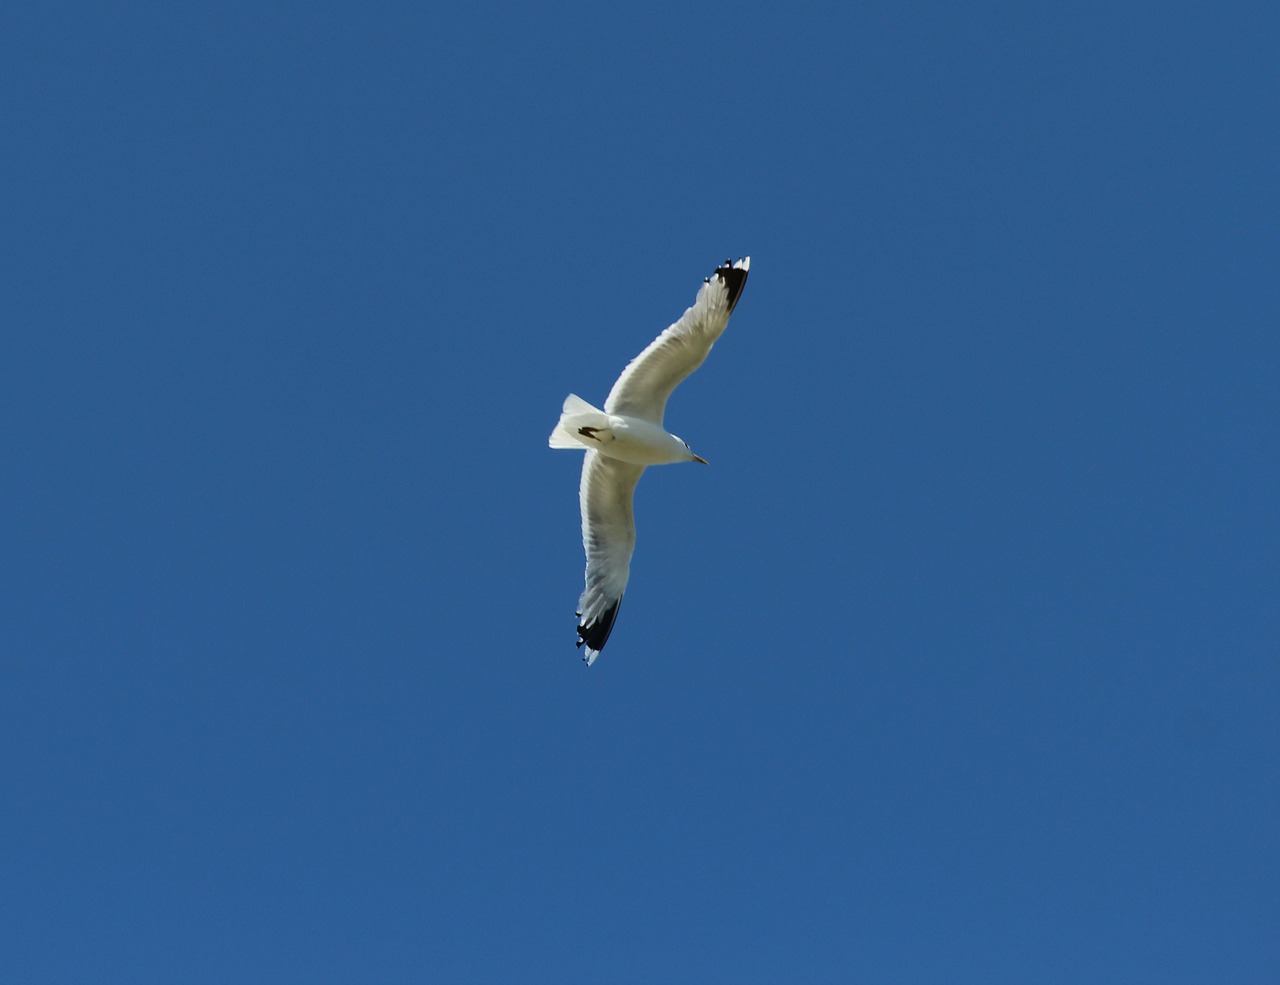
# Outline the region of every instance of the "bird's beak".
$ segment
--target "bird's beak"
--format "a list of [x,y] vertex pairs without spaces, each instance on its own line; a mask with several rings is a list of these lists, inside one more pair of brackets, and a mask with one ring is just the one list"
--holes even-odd
[[706,460],[695,454],[693,456],[693,460],[700,463],[705,464],[709,464]]

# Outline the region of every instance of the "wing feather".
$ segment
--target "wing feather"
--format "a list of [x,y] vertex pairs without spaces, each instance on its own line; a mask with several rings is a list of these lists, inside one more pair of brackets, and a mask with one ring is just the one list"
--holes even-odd
[[585,588],[579,602],[578,646],[585,646],[585,659],[590,665],[604,646],[612,629],[629,576],[629,566],[635,543],[633,508],[634,491],[644,467],[605,457],[595,450],[588,450],[585,455],[580,486],[583,543],[586,555]]
[[704,283],[690,308],[629,363],[613,386],[604,405],[606,413],[642,418],[661,425],[667,400],[675,387],[701,365],[715,342],[723,332],[746,282],[750,261],[748,256],[735,263],[725,262]]

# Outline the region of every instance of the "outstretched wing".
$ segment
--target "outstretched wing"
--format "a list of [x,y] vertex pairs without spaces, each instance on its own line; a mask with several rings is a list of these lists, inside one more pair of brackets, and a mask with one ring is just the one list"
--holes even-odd
[[691,307],[627,365],[610,392],[603,409],[608,413],[641,418],[661,425],[667,400],[676,386],[701,365],[715,342],[723,332],[746,282],[750,261],[748,257],[731,264],[728,260],[706,279]]
[[644,467],[605,457],[595,450],[587,450],[583,466],[580,488],[583,542],[586,555],[585,588],[579,602],[578,647],[585,647],[585,660],[589,666],[600,653],[612,630],[629,576],[629,566],[635,543],[633,508],[634,491]]

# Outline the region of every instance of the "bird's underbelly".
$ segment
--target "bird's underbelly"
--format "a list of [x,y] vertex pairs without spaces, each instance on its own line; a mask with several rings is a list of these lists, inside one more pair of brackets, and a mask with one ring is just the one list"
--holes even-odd
[[650,465],[674,463],[688,458],[688,451],[682,442],[658,426],[646,421],[610,414],[608,428],[592,429],[594,434],[581,436],[587,439],[584,443],[594,448],[607,457],[638,465]]

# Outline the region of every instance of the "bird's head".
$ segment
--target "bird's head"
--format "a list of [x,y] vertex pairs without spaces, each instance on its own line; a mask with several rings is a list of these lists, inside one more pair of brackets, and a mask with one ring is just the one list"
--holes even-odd
[[698,462],[704,464],[709,464],[705,459],[693,453],[689,447],[688,443],[683,441],[683,439],[678,439],[684,447],[689,456],[688,460]]

